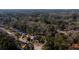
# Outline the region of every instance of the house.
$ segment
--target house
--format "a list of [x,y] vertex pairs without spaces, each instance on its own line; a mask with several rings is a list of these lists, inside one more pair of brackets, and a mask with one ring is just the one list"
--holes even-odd
[[29,34],[25,35],[26,34],[22,34],[22,35],[19,39],[20,41],[25,42],[32,40],[35,40],[36,36],[33,36]]

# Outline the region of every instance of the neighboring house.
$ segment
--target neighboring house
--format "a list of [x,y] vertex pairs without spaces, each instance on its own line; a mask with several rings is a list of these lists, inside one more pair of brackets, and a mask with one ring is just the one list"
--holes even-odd
[[33,40],[37,37],[36,36],[32,36],[28,34],[27,35],[23,34],[22,35],[19,39],[20,41],[25,42],[32,40]]
[[79,49],[79,43],[77,44],[72,44],[69,49]]

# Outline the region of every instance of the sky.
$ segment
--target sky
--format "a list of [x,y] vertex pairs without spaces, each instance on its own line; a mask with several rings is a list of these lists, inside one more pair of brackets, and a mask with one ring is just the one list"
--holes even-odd
[[78,7],[79,5],[79,1],[77,0],[0,0],[0,9],[79,9]]

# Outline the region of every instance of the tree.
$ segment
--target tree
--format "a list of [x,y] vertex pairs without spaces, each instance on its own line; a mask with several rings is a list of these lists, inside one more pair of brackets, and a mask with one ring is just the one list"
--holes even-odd
[[63,35],[65,34],[60,34],[57,38],[53,37],[50,36],[46,38],[46,40],[47,38],[46,43],[43,47],[43,49],[50,50],[59,50],[64,49],[68,49],[69,45],[68,44],[69,42],[67,40],[67,36]]
[[0,49],[3,50],[16,50],[20,48],[17,48],[17,46],[14,40],[16,40],[12,37],[11,37],[8,35],[4,33],[0,33]]
[[54,44],[55,48],[60,49],[58,50],[64,49],[68,49],[69,45],[68,47],[69,42],[68,41],[68,37],[67,36],[63,34],[60,34],[56,37],[58,38],[55,38]]
[[54,37],[46,37],[46,42],[42,49],[46,50],[50,50],[54,49]]

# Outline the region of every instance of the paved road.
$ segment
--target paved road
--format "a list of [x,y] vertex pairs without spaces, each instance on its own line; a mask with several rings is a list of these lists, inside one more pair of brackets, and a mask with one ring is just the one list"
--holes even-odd
[[5,28],[0,27],[0,31],[1,30],[5,32],[11,36],[13,36],[17,41],[17,36],[9,31],[10,30],[6,30]]
[[39,44],[34,44],[34,49],[37,50],[42,50],[42,48],[44,44],[41,44],[37,43]]
[[5,32],[11,36],[12,36],[16,39],[14,40],[18,40],[25,43],[27,42],[23,40],[24,39],[18,38],[17,37],[15,34],[4,28],[0,27],[0,31],[1,30]]

